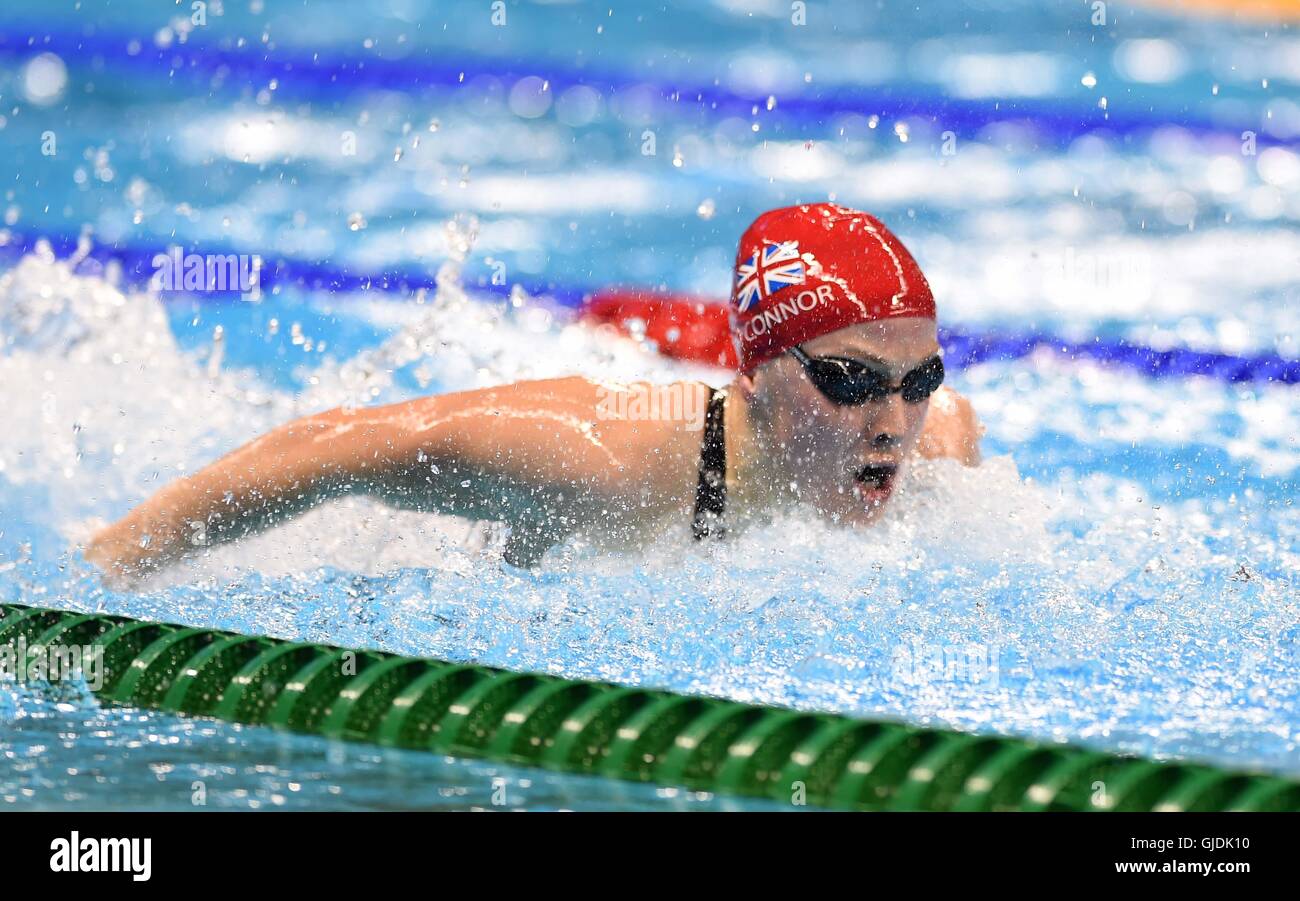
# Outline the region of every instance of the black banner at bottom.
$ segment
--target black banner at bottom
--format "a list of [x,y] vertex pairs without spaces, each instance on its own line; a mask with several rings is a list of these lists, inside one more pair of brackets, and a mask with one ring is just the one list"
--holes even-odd
[[93,883],[120,889],[232,885],[335,890],[370,887],[445,873],[474,874],[499,889],[518,879],[533,887],[543,872],[590,888],[622,870],[641,878],[717,877],[730,886],[773,873],[863,878],[881,875],[922,880],[924,884],[1065,884],[1198,879],[1227,888],[1253,876],[1291,876],[1295,871],[1294,829],[1300,821],[1288,814],[760,814],[718,813],[628,814],[606,813],[481,816],[462,813],[139,813],[11,812],[0,817],[0,832],[7,878],[89,887]]

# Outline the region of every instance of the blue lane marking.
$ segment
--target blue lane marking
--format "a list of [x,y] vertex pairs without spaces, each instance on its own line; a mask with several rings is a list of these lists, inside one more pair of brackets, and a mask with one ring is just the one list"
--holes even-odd
[[[551,61],[507,61],[467,55],[439,59],[430,54],[396,60],[370,56],[325,55],[305,49],[277,46],[273,51],[252,43],[242,48],[215,46],[192,37],[184,44],[158,48],[148,35],[98,32],[90,35],[53,31],[30,35],[0,34],[0,55],[21,60],[45,51],[56,53],[73,68],[90,59],[97,71],[109,66],[156,78],[162,74],[171,86],[183,82],[208,93],[241,93],[250,83],[265,86],[276,80],[278,97],[337,99],[357,89],[397,90],[414,93],[454,89],[483,75],[508,83],[529,75],[546,78],[556,93],[583,84],[609,96],[634,88],[649,88],[685,113],[696,112],[708,117],[751,116],[756,106],[763,120],[817,128],[845,115],[879,116],[887,120],[911,117],[930,119],[946,130],[969,136],[994,122],[1027,121],[1037,126],[1045,139],[1063,144],[1100,129],[1121,137],[1172,125],[1193,133],[1239,142],[1243,131],[1258,131],[1258,123],[1240,122],[1230,126],[1207,118],[1193,122],[1184,108],[1177,123],[1151,110],[1099,110],[1091,98],[1079,103],[1019,98],[978,100],[952,98],[891,85],[873,86],[869,91],[853,87],[817,88],[817,95],[783,94],[775,110],[766,110],[766,96],[743,95],[712,84],[670,84],[596,67],[567,67]],[[1300,139],[1283,140],[1261,133],[1257,145],[1300,147]],[[134,41],[138,51],[127,51]]]
[[1086,342],[1070,342],[1048,334],[1036,333],[1006,334],[966,331],[959,328],[941,328],[939,338],[945,352],[945,365],[951,361],[957,369],[992,360],[1014,360],[1044,348],[1070,360],[1087,359],[1132,369],[1151,377],[1204,376],[1232,383],[1262,383],[1273,382],[1291,385],[1300,383],[1300,360],[1289,360],[1276,354],[1242,356],[1181,348],[1160,349],[1113,340]]
[[[1163,350],[1116,340],[1070,341],[1045,333],[1002,333],[943,326],[938,333],[948,367],[959,370],[986,362],[1019,359],[1043,348],[1071,360],[1086,359],[1131,369],[1152,377],[1204,376],[1230,383],[1300,383],[1300,360],[1291,360],[1274,353],[1244,356],[1177,348]],[[285,287],[344,293],[375,291],[398,299],[421,289],[435,290],[438,279],[425,269],[395,269],[376,272],[364,272],[323,263],[283,258],[264,258],[260,286],[266,295]],[[127,284],[147,286],[154,271],[153,259],[167,249],[120,245],[92,247],[85,257],[99,267],[111,262],[120,265]],[[67,257],[77,251],[78,239],[64,235],[25,235],[11,231],[8,242],[0,246],[0,262],[11,265],[34,248],[39,240],[46,240],[59,258]],[[518,282],[529,294],[546,297],[565,307],[576,309],[597,287],[553,282]],[[509,295],[510,285],[492,285],[485,276],[477,280],[466,279],[466,287],[480,294]],[[221,294],[185,294],[185,298],[223,299]],[[239,253],[235,249],[218,249],[205,244],[206,253]]]

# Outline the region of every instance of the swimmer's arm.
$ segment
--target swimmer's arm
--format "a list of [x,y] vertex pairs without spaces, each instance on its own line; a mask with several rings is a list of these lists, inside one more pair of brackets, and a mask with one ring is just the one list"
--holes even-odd
[[932,396],[918,447],[921,456],[930,459],[945,457],[956,459],[967,466],[978,466],[981,460],[979,442],[985,430],[968,399],[944,385]]
[[171,483],[93,538],[85,558],[103,569],[110,582],[123,586],[200,548],[250,535],[285,521],[328,498],[364,492],[394,506],[511,522],[516,528],[508,557],[524,560],[575,521],[584,494],[618,478],[615,462],[590,432],[594,387],[580,379],[559,379],[423,398],[381,407],[330,411],[291,422],[232,452],[194,474]]
[[142,575],[159,569],[200,548],[254,534],[293,516],[326,499],[363,488],[383,464],[380,450],[388,436],[382,422],[369,416],[335,410],[290,422],[229,453],[194,474],[170,483],[118,521],[95,535],[86,550],[86,559],[102,568],[109,583],[124,587]]

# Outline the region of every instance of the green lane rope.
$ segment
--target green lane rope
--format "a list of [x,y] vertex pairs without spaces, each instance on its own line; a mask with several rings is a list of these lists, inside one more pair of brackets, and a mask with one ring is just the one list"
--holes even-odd
[[1194,763],[1161,763],[1078,748],[742,704],[727,700],[444,662],[101,615],[0,604],[0,646],[27,646],[29,660],[55,646],[95,646],[103,656],[103,682],[97,695],[109,703],[279,728],[308,734],[618,779],[832,808],[863,810],[1187,810],[1300,810],[1300,783],[1272,775],[1229,772]]

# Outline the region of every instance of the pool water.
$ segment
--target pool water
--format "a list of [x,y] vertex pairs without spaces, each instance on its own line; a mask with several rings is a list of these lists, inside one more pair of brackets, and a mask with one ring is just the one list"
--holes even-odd
[[[918,465],[877,528],[855,534],[790,515],[718,547],[694,547],[685,527],[636,555],[612,557],[573,542],[552,551],[537,572],[502,564],[498,529],[347,499],[178,567],[129,594],[102,589],[74,545],[164,484],[290,418],[345,403],[372,403],[561,373],[725,382],[725,372],[673,363],[647,347],[573,323],[570,302],[591,285],[658,285],[722,297],[736,236],[762,208],[829,197],[873,210],[897,231],[927,271],[945,323],[977,335],[1029,331],[1077,341],[1300,359],[1300,42],[1292,26],[1185,18],[1115,3],[1108,25],[1092,26],[1087,5],[1026,3],[1010,14],[976,1],[862,12],[858,4],[818,4],[794,27],[784,3],[675,4],[641,15],[583,4],[509,6],[506,26],[492,26],[486,5],[397,1],[338,4],[210,3],[208,23],[194,28],[149,4],[56,4],[40,18],[0,11],[0,148],[12,162],[0,244],[0,379],[8,421],[0,439],[0,600],[125,615],[727,697],[1300,774],[1299,387],[1277,381],[1165,376],[1040,350],[950,370],[987,425],[984,466]],[[261,807],[752,808],[764,804],[354,745],[99,705],[84,692],[0,682],[0,799],[27,807]],[[176,244],[370,273],[440,274],[437,290],[336,290],[283,280],[259,299],[152,293],[113,254]],[[507,297],[490,280],[526,287]]]

